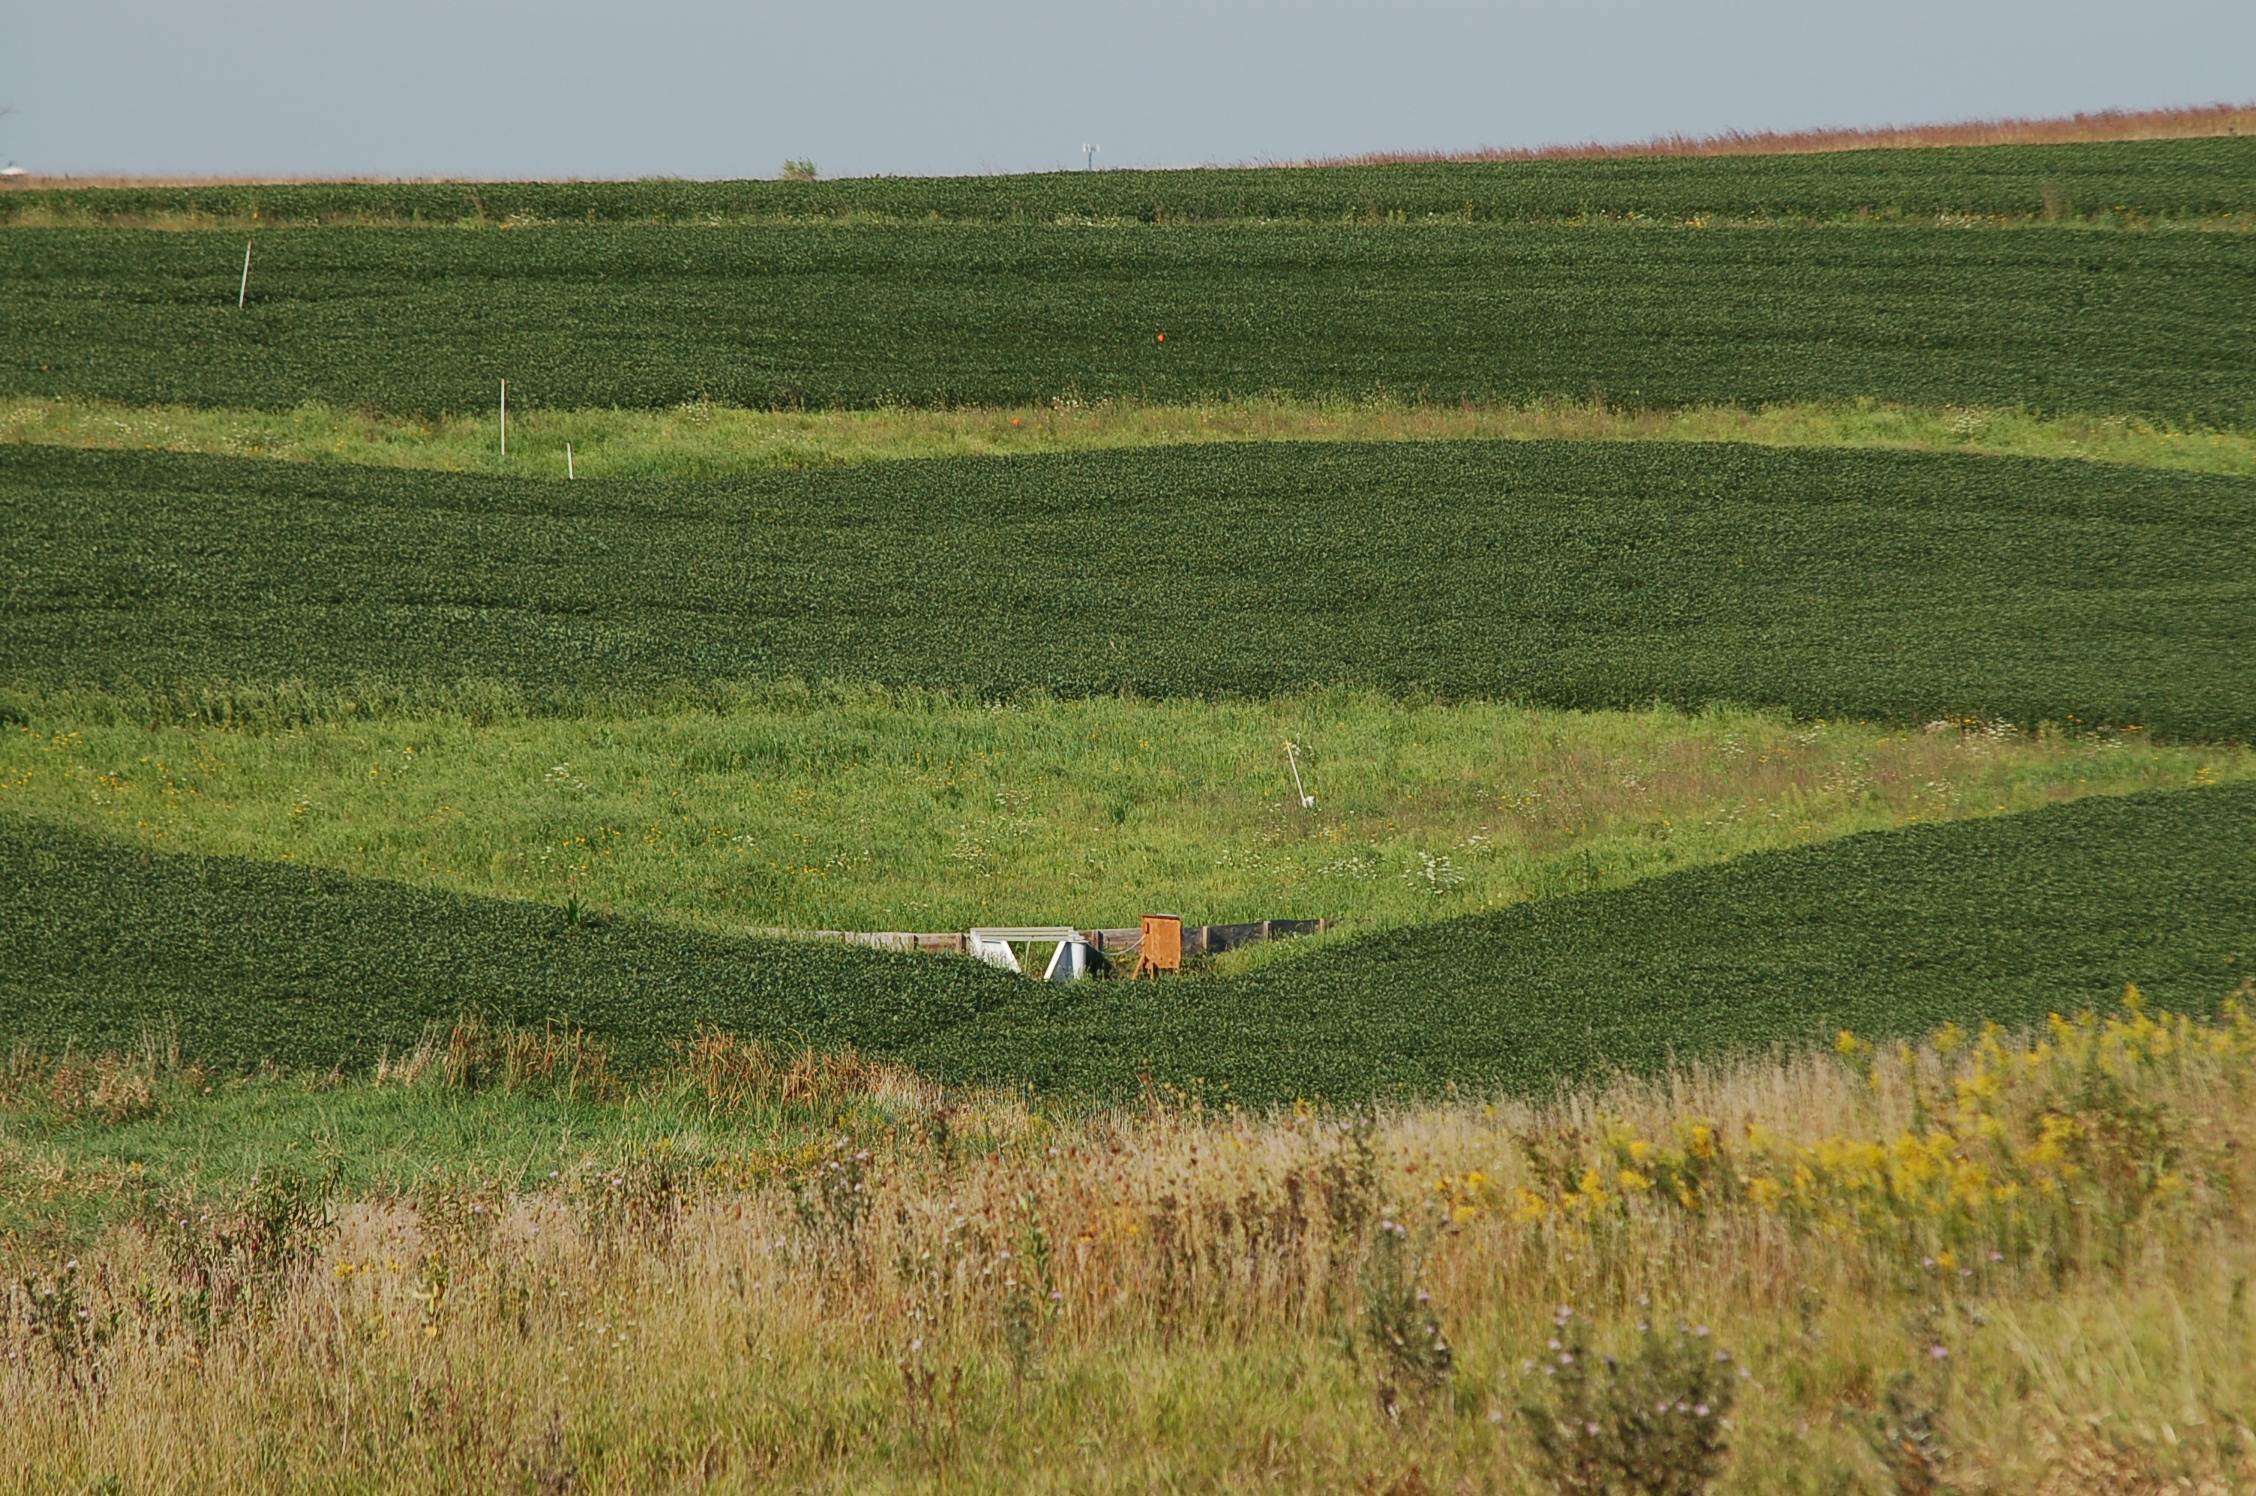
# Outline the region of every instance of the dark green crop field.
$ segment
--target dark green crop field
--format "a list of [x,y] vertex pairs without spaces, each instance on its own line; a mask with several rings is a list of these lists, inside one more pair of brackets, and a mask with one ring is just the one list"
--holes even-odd
[[571,483],[157,454],[0,447],[0,685],[130,692],[207,684],[499,681],[552,708],[694,683],[785,677],[1013,692],[1255,695],[1343,684],[1590,707],[1728,701],[1810,714],[1920,721],[1947,714],[2140,726],[2185,737],[2247,739],[2256,721],[2256,484],[2244,479],[2003,458],[1728,446],[1473,443],[1237,446],[906,463],[718,482]]
[[651,1063],[702,1022],[784,1044],[854,1044],[948,1079],[1033,1084],[1054,1095],[1133,1095],[1142,1077],[1251,1103],[1438,1091],[1448,1086],[1520,1088],[1771,1044],[1824,1041],[1844,1026],[1869,1036],[1913,1035],[1945,1022],[2017,1021],[2112,1001],[2133,980],[2156,1001],[2205,1012],[2256,968],[2256,786],[2082,801],[2025,815],[1873,834],[1362,940],[1244,977],[1043,987],[960,960],[696,935],[641,923],[570,925],[558,909],[420,891],[287,864],[157,854],[20,820],[0,819],[0,1042],[133,1048],[146,1025],[176,1024],[186,1058],[224,1066],[365,1064],[465,1009],[520,1023],[571,1022],[613,1042],[628,1062]]
[[630,1064],[661,1064],[702,1023],[783,1045],[901,1052],[1015,995],[1017,979],[975,963],[780,940],[730,940],[638,921],[574,922],[553,906],[461,897],[278,862],[160,854],[0,816],[0,1043],[136,1049],[146,1027],[176,1023],[184,1055],[192,1061],[242,1069],[270,1059],[291,1067],[361,1066],[414,1046],[428,1024],[472,1011],[527,1027],[561,1018],[603,1036]]
[[951,178],[872,178],[834,181],[387,183],[22,190],[0,196],[0,222],[38,211],[105,220],[188,214],[294,224],[373,219],[443,223],[523,221],[700,223],[713,218],[834,219],[868,217],[986,223],[1075,219],[1197,222],[1276,219],[1318,221],[1448,217],[1478,221],[1549,222],[1589,215],[1813,219],[1949,215],[2180,218],[2256,212],[2256,139],[2220,137],[2186,140],[1836,152],[1780,156],[1668,157],[1331,167],[1086,172]]
[[1129,1096],[1140,1077],[1251,1103],[1438,1091],[1448,1085],[1518,1089],[1752,1047],[1822,1043],[1846,1028],[1867,1037],[1917,1035],[1948,1021],[2030,1023],[2052,1012],[2107,1007],[2134,981],[2153,1002],[2208,1012],[2256,970],[2256,786],[2089,800],[2016,816],[1876,833],[1658,878],[1620,890],[1537,901],[1495,913],[1383,934],[1237,979],[1026,989],[1022,1000],[920,1046],[918,1061],[933,1072],[988,1079],[1030,1079],[1041,1089]]
[[1884,233],[1602,228],[1171,227],[1150,232],[933,225],[924,227],[659,229],[586,226],[439,235],[405,228],[288,232],[262,238],[243,311],[236,306],[245,240],[231,233],[25,229],[0,235],[0,393],[277,409],[312,400],[401,414],[491,410],[503,378],[520,407],[656,407],[704,398],[751,407],[1004,404],[1108,396],[1172,402],[1250,395],[1512,402],[1554,397],[1645,407],[1873,398],[1924,405],[2018,406],[2231,427],[2256,420],[2256,234],[1900,229]]

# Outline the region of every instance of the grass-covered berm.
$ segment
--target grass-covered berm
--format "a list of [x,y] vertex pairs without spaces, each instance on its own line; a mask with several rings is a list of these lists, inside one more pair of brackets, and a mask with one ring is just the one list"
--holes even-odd
[[[1917,1048],[1842,1038],[1835,1053],[1686,1070],[1552,1097],[1361,1112],[1226,1113],[1161,1105],[1063,1118],[841,1062],[783,1067],[717,1040],[641,1090],[603,1090],[594,1055],[544,1065],[521,1034],[505,1044],[529,1063],[489,1068],[496,1036],[459,1033],[382,1076],[212,1079],[152,1056],[13,1064],[0,1091],[0,1192],[51,1210],[75,1190],[120,1202],[89,1233],[7,1236],[0,1315],[0,1485],[15,1490],[1148,1490],[1592,1493],[2237,1491],[2256,1481],[2256,1340],[2243,1290],[2256,1265],[2256,1026],[2238,1010],[2204,1022],[2150,1011],[2130,992],[2125,1007],[2012,1032],[1945,1030]],[[356,1188],[325,1156],[340,1139],[327,1122],[390,1112],[417,1151],[398,1183]],[[263,1097],[309,1121],[296,1149],[236,1147],[210,1125]],[[461,1119],[568,1105],[517,1158],[479,1154]],[[203,1173],[167,1168],[200,1148]]]
[[1213,702],[1107,697],[992,702],[926,695],[777,688],[642,713],[570,717],[417,708],[415,702],[294,692],[226,697],[232,725],[186,715],[192,704],[79,697],[16,703],[26,720],[0,728],[0,810],[121,837],[150,849],[292,862],[436,889],[638,916],[730,936],[751,929],[957,931],[976,924],[1132,925],[1142,911],[1171,910],[1196,923],[1323,917],[1361,928],[1423,922],[1888,826],[2021,811],[2092,795],[2256,778],[2256,755],[2243,748],[2155,742],[2147,732],[2016,731],[1997,723],[1939,722],[1905,728],[1735,711],[1569,712],[1479,702],[1417,703],[1357,692]]
[[1003,405],[1070,397],[1181,403],[1260,395],[1494,402],[1592,398],[1634,408],[1860,399],[2130,416],[2217,427],[2256,425],[2256,377],[2241,354],[2256,326],[2247,286],[2256,242],[2247,232],[2117,233],[2048,226],[1990,234],[1955,228],[1856,230],[1280,226],[1131,229],[932,225],[839,228],[561,226],[462,234],[376,227],[264,235],[243,285],[244,236],[226,233],[30,228],[0,234],[0,394],[284,410],[310,400],[404,416],[495,410],[502,380],[521,408],[665,407],[702,398],[753,408]]
[[1622,1070],[1652,1074],[1676,1060],[1822,1042],[1844,1027],[1897,1036],[1941,1023],[2032,1022],[2058,1003],[2100,1001],[2129,980],[2190,1011],[2212,1012],[2249,973],[2256,904],[2256,784],[2096,798],[2023,814],[1877,832],[1350,940],[1235,974],[1050,986],[951,956],[895,955],[809,942],[718,937],[642,920],[428,891],[285,863],[170,854],[22,820],[0,820],[0,1039],[48,1055],[126,1050],[161,1032],[191,1061],[238,1072],[268,1064],[364,1067],[412,1048],[430,1026],[469,1013],[512,1026],[589,1032],[628,1065],[649,1069],[709,1029],[782,1050],[849,1047],[949,1083],[1025,1088],[1071,1105],[1131,1098],[1152,1087],[1252,1106],[1503,1088],[1527,1093]]
[[687,682],[792,677],[1015,693],[1259,696],[1341,685],[1589,708],[1732,702],[1820,717],[2087,722],[2229,741],[2256,734],[2256,676],[2238,666],[2256,641],[2256,484],[2240,477],[1948,454],[1681,443],[1491,442],[1226,445],[905,463],[694,482],[578,482],[30,446],[0,447],[0,664],[10,685],[125,689],[299,680],[347,691],[370,679],[495,680],[560,707]]

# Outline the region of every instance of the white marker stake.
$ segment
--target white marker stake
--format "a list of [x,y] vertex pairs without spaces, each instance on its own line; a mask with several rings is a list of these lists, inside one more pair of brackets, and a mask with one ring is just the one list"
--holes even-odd
[[568,441],[567,446],[567,474],[569,480],[576,477],[573,465],[572,445]]
[[1304,809],[1314,810],[1315,798],[1304,790],[1297,764],[1297,753],[1296,746],[1288,740],[1286,745],[1297,794]]
[[248,274],[251,263],[252,244],[247,239],[246,246],[246,251],[239,291],[238,309],[242,310],[246,303]]
[[502,457],[506,458],[506,380],[502,380],[500,387],[500,453]]

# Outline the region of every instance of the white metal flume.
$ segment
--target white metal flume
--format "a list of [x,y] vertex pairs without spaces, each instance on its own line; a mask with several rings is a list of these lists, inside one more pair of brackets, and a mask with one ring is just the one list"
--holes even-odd
[[966,953],[1001,969],[1023,974],[1023,970],[1012,947],[1014,943],[1055,943],[1056,947],[1042,977],[1046,982],[1061,983],[1079,979],[1088,975],[1090,948],[1082,932],[1072,927],[976,927],[967,932]]

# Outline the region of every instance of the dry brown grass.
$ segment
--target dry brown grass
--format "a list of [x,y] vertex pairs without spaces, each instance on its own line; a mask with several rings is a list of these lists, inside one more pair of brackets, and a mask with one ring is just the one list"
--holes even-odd
[[2031,145],[2198,138],[2256,133],[2256,104],[2219,104],[2135,111],[2111,109],[2058,117],[1993,119],[1908,126],[1840,127],[1793,131],[1730,131],[1708,136],[1664,135],[1637,142],[1590,142],[1452,152],[1380,152],[1311,161],[1307,165],[1340,166],[1438,162],[1495,162],[1630,157],[1806,154],[1860,150],[2007,145]]
[[[676,1045],[675,1065],[654,1075],[630,1075],[618,1068],[610,1045],[578,1028],[554,1023],[538,1029],[514,1026],[469,1013],[449,1024],[431,1023],[417,1046],[401,1055],[380,1057],[370,1081],[374,1086],[410,1088],[429,1082],[446,1091],[493,1091],[604,1103],[693,1094],[707,1108],[731,1113],[748,1107],[838,1109],[861,1101],[919,1110],[938,1105],[938,1089],[902,1067],[866,1059],[854,1049],[778,1052],[760,1041],[704,1026]],[[24,1077],[12,1089],[0,1084],[0,1106],[14,1099],[50,1100],[50,1110],[85,1089],[85,1079],[118,1072],[151,1077],[179,1068],[175,1044],[169,1066],[161,1057],[133,1061],[110,1055],[90,1064],[66,1054],[60,1061],[37,1060],[20,1050],[11,1069],[0,1074]]]
[[[46,1490],[1236,1489],[1542,1491],[1523,1409],[1546,1416],[1561,1346],[1630,1352],[1643,1319],[1729,1351],[1736,1390],[1722,1490],[2230,1491],[2256,1483],[2256,1363],[2247,1316],[2256,1030],[2136,1019],[2007,1042],[1738,1064],[1556,1100],[1263,1118],[1166,1108],[1064,1120],[922,1090],[887,1130],[711,1156],[673,1139],[525,1192],[471,1181],[340,1203],[276,1177],[228,1202],[175,1202],[73,1262],[19,1262],[0,1332],[0,1488]],[[2021,1170],[2026,1196],[1965,1194],[1972,1159]],[[708,1035],[707,1073],[770,1086],[774,1075]],[[1797,1170],[1813,1175],[1800,1207],[1763,1203],[1757,1179],[1799,1190]],[[1939,1186],[1911,1162],[1953,1154]]]
[[0,1110],[41,1109],[67,1119],[94,1118],[110,1126],[154,1113],[160,1079],[182,1071],[177,1033],[166,1028],[146,1033],[139,1053],[90,1056],[67,1050],[58,1058],[48,1058],[19,1043],[0,1064]]

